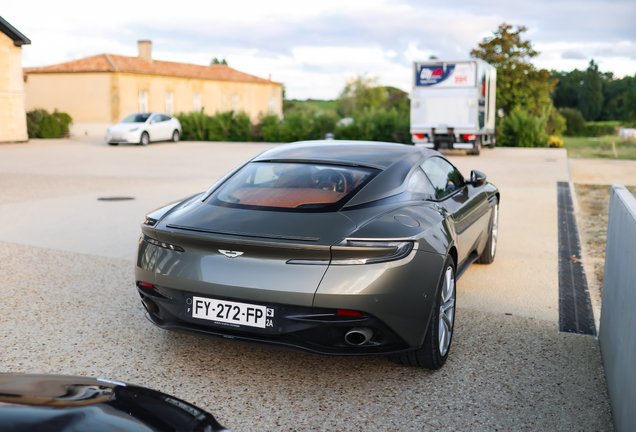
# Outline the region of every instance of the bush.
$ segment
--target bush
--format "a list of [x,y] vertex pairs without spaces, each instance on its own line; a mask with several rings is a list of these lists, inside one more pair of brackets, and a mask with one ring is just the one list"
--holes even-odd
[[45,109],[35,109],[26,113],[27,121],[27,130],[29,138],[60,138],[70,136],[69,128],[72,123],[72,119],[70,115],[55,110],[53,114],[49,114]]
[[620,126],[620,122],[616,121],[606,121],[602,122],[588,122],[585,124],[584,135],[590,137],[599,137],[607,135],[616,135],[616,127]]
[[[316,111],[298,110],[287,113],[284,120],[280,120],[279,116],[271,114],[261,118],[255,130],[260,132],[263,141],[270,142],[288,142],[306,140],[316,140],[323,139],[327,133],[334,133],[339,117],[334,113],[323,113]],[[254,140],[261,138],[255,135]]]
[[355,116],[355,121],[348,125],[338,125],[339,117],[333,112],[325,112],[309,109],[299,109],[288,112],[283,121],[275,114],[261,115],[258,124],[252,125],[249,116],[244,113],[236,114],[232,112],[218,113],[211,117],[202,111],[194,113],[182,113],[176,116],[182,124],[182,140],[240,141],[291,142],[295,141],[324,139],[327,133],[334,133],[337,139],[386,141],[411,144],[410,117],[394,108],[387,110],[381,109],[367,109]]
[[60,137],[70,137],[70,132],[69,128],[72,123],[72,119],[70,115],[66,113],[60,112],[56,109],[53,114],[53,115],[57,120],[60,126],[60,133],[61,133]]
[[337,139],[358,140],[368,140],[411,144],[410,125],[410,118],[401,114],[397,109],[393,108],[389,110],[366,108],[361,115],[354,116],[354,122],[348,125],[342,125],[337,128],[335,134]]
[[546,131],[547,135],[562,136],[567,128],[566,119],[555,109],[553,107],[547,120]]
[[49,115],[47,111],[43,109],[35,109],[26,113],[27,121],[27,130],[29,138],[38,138],[39,123],[45,116]]
[[582,136],[585,132],[585,126],[586,122],[581,112],[573,108],[561,108],[559,112],[566,120],[566,126],[565,135],[570,136]]
[[252,125],[249,116],[243,112],[236,114],[232,111],[220,113],[210,116],[206,114],[203,109],[199,112],[181,113],[175,116],[180,121],[182,128],[182,140],[191,141],[236,141],[243,142],[252,140]]
[[69,127],[72,122],[71,116],[66,113],[58,112],[56,109],[53,114],[49,114],[45,109],[35,109],[26,113],[27,121],[27,130],[29,138],[60,138],[70,136]]
[[55,115],[50,114],[46,114],[41,120],[38,124],[38,130],[37,134],[38,138],[57,138],[61,137],[61,126],[58,120]]
[[545,123],[540,118],[530,115],[527,111],[518,110],[512,112],[501,120],[500,126],[497,132],[497,138],[499,145],[514,147],[541,147],[546,146],[548,138],[545,134]]
[[207,123],[209,116],[205,115],[203,109],[200,112],[182,113],[176,116],[179,121],[180,121],[182,129],[182,134],[181,139],[188,141],[202,141],[206,140],[207,132]]

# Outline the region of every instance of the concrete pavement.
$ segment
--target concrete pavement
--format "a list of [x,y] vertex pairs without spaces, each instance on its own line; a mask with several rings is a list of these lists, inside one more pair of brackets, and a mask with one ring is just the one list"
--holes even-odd
[[[381,358],[336,358],[240,347],[161,331],[147,322],[133,287],[132,260],[142,218],[148,211],[176,199],[205,189],[239,162],[268,148],[268,144],[206,143],[157,144],[146,147],[109,147],[98,141],[55,140],[0,146],[0,293],[4,300],[0,305],[0,371],[79,374],[127,381],[166,391],[212,411],[224,425],[235,430],[485,430],[613,430],[597,341],[591,337],[558,333],[558,289],[556,181],[568,181],[567,160],[563,149],[485,149],[478,158],[451,151],[448,156],[466,176],[472,168],[482,171],[501,189],[500,237],[496,261],[491,265],[472,265],[458,283],[457,325],[449,363],[437,373],[396,366]],[[103,196],[134,196],[134,201],[108,202],[96,201]]]

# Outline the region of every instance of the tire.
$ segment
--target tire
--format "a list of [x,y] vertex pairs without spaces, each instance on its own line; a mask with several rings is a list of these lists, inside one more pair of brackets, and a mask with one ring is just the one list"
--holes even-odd
[[177,142],[179,141],[180,135],[179,131],[178,130],[174,130],[173,132],[171,141],[176,143]]
[[149,143],[150,142],[148,133],[147,132],[143,132],[140,138],[140,142],[139,144],[143,146],[147,146]]
[[119,144],[116,142],[108,142],[108,145],[111,146],[116,146]]
[[496,137],[493,135],[491,138],[491,142],[488,146],[489,148],[494,149],[496,145]]
[[478,258],[477,263],[482,264],[491,264],[495,259],[498,235],[498,216],[499,214],[498,201],[496,201],[493,207],[490,226],[491,231],[486,245],[480,257]]
[[481,135],[477,135],[475,139],[475,141],[473,149],[467,150],[467,155],[480,155],[482,144],[482,137]]
[[421,347],[407,352],[391,355],[390,360],[401,365],[434,369],[440,369],[445,363],[449,355],[452,339],[455,317],[456,297],[455,274],[455,264],[452,256],[447,256],[444,265],[444,270],[438,286],[436,297],[424,341]]

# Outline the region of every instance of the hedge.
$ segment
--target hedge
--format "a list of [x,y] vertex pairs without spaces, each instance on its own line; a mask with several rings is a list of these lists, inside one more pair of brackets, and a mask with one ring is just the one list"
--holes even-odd
[[396,109],[385,110],[377,109],[368,109],[356,116],[353,123],[348,125],[340,125],[338,115],[329,112],[291,111],[282,120],[275,114],[261,116],[257,124],[252,125],[248,115],[242,112],[237,114],[233,112],[218,113],[211,116],[202,111],[198,112],[182,113],[176,116],[182,124],[182,140],[211,141],[248,141],[287,142],[324,139],[327,133],[333,133],[337,139],[383,141],[411,144],[410,123],[408,116],[401,115]]
[[35,109],[26,113],[27,121],[27,130],[29,138],[62,138],[70,136],[69,128],[72,123],[72,117],[66,113],[55,111],[51,114],[43,109]]

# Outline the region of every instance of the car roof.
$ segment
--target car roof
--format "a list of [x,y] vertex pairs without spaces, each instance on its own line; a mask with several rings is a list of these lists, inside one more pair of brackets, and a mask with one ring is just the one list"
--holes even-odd
[[404,158],[413,155],[418,159],[433,153],[428,149],[402,144],[365,141],[330,140],[322,141],[303,141],[280,146],[268,150],[254,158],[253,161],[304,161],[325,162],[372,167],[384,170]]

